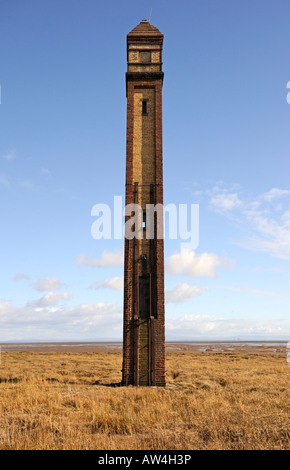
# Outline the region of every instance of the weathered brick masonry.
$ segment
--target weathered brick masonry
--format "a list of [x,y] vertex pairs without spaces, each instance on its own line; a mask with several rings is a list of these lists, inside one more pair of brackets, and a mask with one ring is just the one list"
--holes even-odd
[[[146,20],[142,20],[140,24],[127,35],[127,53],[128,67],[126,75],[127,105],[126,190],[126,204],[138,203],[145,215],[147,204],[163,204],[162,102],[162,86],[163,82],[162,57],[163,34]],[[156,215],[155,217],[154,239],[146,239],[146,230],[142,228],[143,214],[138,224],[143,232],[143,239],[125,239],[124,290],[123,372],[122,384],[165,386],[165,353],[164,264],[164,247],[163,238],[157,238]],[[128,214],[126,221],[131,218]],[[147,224],[146,214],[144,219]]]

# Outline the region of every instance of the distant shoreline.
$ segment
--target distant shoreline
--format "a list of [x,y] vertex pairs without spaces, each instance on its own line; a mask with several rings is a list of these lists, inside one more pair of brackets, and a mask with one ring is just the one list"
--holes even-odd
[[[287,345],[287,340],[232,340],[212,340],[208,341],[204,340],[196,341],[166,341],[166,348],[168,352],[174,351],[193,352],[197,352],[201,353],[208,352],[237,352],[241,353],[246,352],[278,352],[285,353]],[[81,341],[77,342],[69,341],[60,341],[58,342],[7,342],[0,343],[0,349],[2,353],[9,352],[57,352],[61,353],[70,352],[88,352],[111,351],[120,352],[122,349],[123,341]]]

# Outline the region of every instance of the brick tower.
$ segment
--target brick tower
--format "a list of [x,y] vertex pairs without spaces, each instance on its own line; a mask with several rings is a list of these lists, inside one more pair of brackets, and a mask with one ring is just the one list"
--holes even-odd
[[[165,385],[164,278],[164,248],[163,237],[157,236],[156,212],[153,236],[146,238],[146,227],[148,216],[148,205],[163,204],[162,119],[162,86],[163,82],[162,55],[163,35],[145,19],[127,35],[127,56],[128,66],[126,76],[127,110],[126,187],[126,204],[138,204],[141,209],[137,230],[142,234],[129,239],[125,236],[124,291],[123,368],[122,385],[152,385],[161,386]],[[136,213],[132,213],[124,218],[126,222]],[[161,218],[163,220],[163,208]]]

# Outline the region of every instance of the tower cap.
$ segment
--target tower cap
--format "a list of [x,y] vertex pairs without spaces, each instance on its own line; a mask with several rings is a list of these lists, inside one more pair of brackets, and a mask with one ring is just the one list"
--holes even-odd
[[144,19],[127,35],[130,36],[162,36],[163,38],[163,35],[156,27],[152,25],[145,19]]

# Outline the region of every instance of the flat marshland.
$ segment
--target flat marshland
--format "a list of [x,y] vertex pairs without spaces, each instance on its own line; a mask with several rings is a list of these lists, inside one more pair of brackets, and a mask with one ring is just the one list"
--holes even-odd
[[107,347],[97,346],[89,348],[21,348],[2,350],[0,370],[0,450],[48,449],[157,450],[234,449],[253,450],[290,449],[289,394],[290,386],[290,365],[286,363],[286,345],[276,347],[264,345],[256,346],[217,347],[206,345],[200,348],[182,344],[167,346],[167,384],[166,388],[144,387],[120,387],[122,360],[122,347]]

